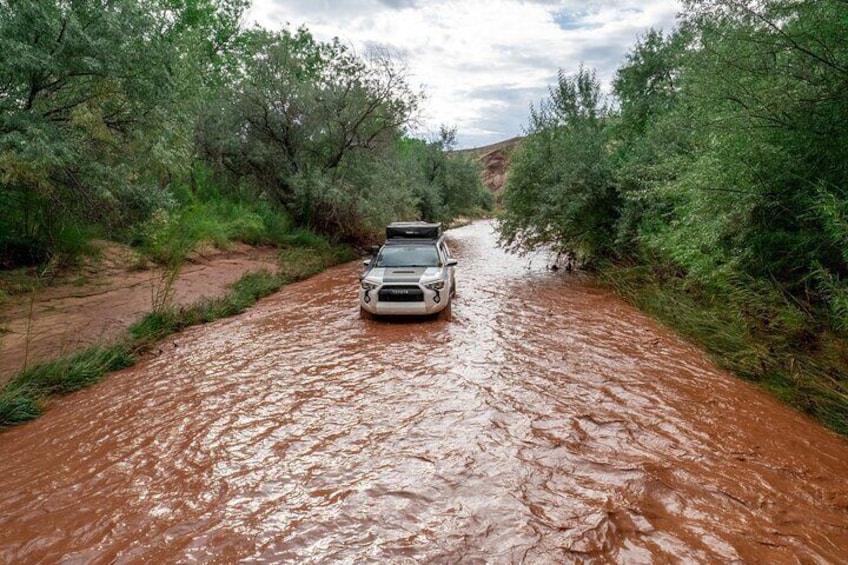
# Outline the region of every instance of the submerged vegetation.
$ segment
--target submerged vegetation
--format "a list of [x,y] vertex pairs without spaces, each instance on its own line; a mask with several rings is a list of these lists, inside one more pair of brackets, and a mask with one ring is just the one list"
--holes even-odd
[[625,296],[706,347],[722,365],[766,387],[835,430],[848,435],[848,97],[848,10],[839,0],[772,0],[764,1],[687,1],[677,29],[667,35],[651,30],[637,43],[615,77],[612,100],[605,100],[593,71],[582,67],[573,75],[561,73],[548,98],[531,110],[528,135],[517,152],[504,194],[505,213],[500,224],[504,241],[518,250],[550,245],[597,271]]

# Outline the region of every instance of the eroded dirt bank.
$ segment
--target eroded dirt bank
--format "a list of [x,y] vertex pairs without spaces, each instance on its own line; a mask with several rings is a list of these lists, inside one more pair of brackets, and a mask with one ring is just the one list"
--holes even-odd
[[[69,284],[51,287],[34,294],[17,295],[0,313],[0,320],[7,333],[0,334],[0,385],[4,384],[14,373],[29,365],[50,360],[88,346],[115,338],[152,308],[154,299],[165,289],[162,273],[155,269],[136,271],[128,270],[128,261],[121,257],[119,250],[109,250],[105,266],[87,273],[85,283],[80,286]],[[272,271],[276,269],[276,251],[270,248],[254,248],[239,244],[228,252],[212,251],[204,255],[195,254],[183,267],[173,287],[175,304],[188,305],[203,298],[224,295],[228,286],[247,272],[265,269]]]
[[357,264],[349,264],[288,287],[245,314],[184,332],[165,344],[161,354],[55,404],[42,419],[0,434],[0,562],[70,562],[89,563],[218,562],[655,563],[839,563],[848,555],[848,443],[708,363],[700,353],[613,296],[580,279],[548,272],[496,250],[490,226],[483,222],[451,233],[460,263],[454,321],[360,321],[354,296]]

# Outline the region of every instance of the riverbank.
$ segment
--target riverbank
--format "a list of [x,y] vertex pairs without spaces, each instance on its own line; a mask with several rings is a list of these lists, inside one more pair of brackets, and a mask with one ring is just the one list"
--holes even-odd
[[109,372],[132,365],[136,359],[162,338],[183,328],[240,313],[261,298],[292,282],[306,278],[331,266],[352,259],[350,249],[317,240],[307,244],[287,246],[280,249],[242,247],[208,255],[193,254],[172,284],[173,299],[167,307],[152,308],[157,302],[157,293],[163,292],[163,274],[155,269],[136,272],[112,266],[94,275],[91,281],[83,285],[59,285],[18,297],[3,310],[6,330],[0,344],[0,385],[0,428],[30,420],[41,414],[51,396],[73,392],[96,382]]
[[[14,374],[34,365],[51,361],[96,344],[114,340],[146,313],[152,310],[164,273],[153,264],[139,265],[139,260],[129,248],[112,243],[104,244],[98,255],[60,273],[58,283],[45,284],[33,276],[19,283],[19,292],[7,298],[0,310],[0,324],[5,330],[0,339],[0,385],[5,384]],[[211,248],[190,254],[170,289],[174,306],[185,307],[198,301],[224,295],[230,285],[248,272],[276,270],[278,264],[277,249],[271,246],[257,247],[234,243],[226,250]]]
[[731,293],[705,287],[675,273],[665,272],[648,265],[633,266],[605,264],[598,273],[600,280],[629,302],[703,349],[717,365],[762,388],[789,405],[811,416],[825,426],[848,438],[848,340],[829,332],[812,311],[807,311],[777,287],[763,283],[759,287],[740,285]]

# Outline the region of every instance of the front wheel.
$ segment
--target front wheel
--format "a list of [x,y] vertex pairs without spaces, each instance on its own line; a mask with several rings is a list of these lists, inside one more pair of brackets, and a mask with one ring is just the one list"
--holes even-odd
[[447,321],[452,321],[452,300],[450,300],[447,305],[439,314],[440,319]]
[[366,320],[372,320],[374,319],[374,315],[370,312],[361,307],[360,308],[360,318]]

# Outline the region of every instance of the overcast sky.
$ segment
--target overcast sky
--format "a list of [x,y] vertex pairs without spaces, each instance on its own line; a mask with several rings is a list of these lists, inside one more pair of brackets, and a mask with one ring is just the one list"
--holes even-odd
[[559,68],[570,74],[582,63],[596,69],[605,90],[636,39],[651,27],[670,31],[680,7],[676,0],[255,0],[246,20],[272,30],[305,25],[319,41],[337,37],[363,54],[371,46],[385,47],[402,57],[409,69],[409,84],[422,87],[426,95],[421,114],[421,125],[413,134],[432,139],[440,124],[457,127],[459,146],[464,148],[481,146],[521,135],[528,121],[529,105],[547,96],[547,85],[554,83]]

